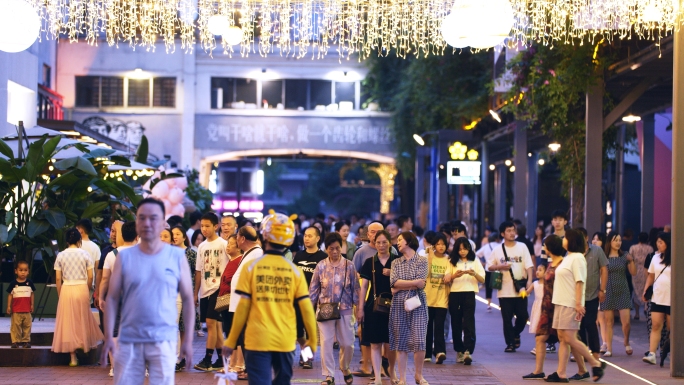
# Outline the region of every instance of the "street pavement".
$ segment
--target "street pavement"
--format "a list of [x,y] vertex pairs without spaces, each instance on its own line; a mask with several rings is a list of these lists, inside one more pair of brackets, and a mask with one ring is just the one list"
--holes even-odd
[[[534,338],[526,329],[522,336],[522,345],[517,353],[504,353],[502,322],[499,310],[492,308],[491,312],[486,311],[486,304],[478,301],[476,310],[477,344],[473,363],[470,367],[455,363],[455,355],[451,344],[447,344],[448,358],[442,366],[432,363],[425,363],[424,376],[431,385],[500,385],[534,384],[540,381],[525,381],[520,377],[533,371],[535,364],[535,357],[528,352],[534,347]],[[646,322],[642,314],[641,321],[632,321],[631,345],[634,350],[633,356],[627,356],[623,348],[621,325],[616,321],[613,357],[606,359],[609,365],[604,378],[600,383],[619,385],[655,384],[662,385],[684,385],[684,379],[674,379],[669,376],[669,357],[664,368],[643,363],[640,358],[648,349],[648,337],[646,331]],[[80,366],[75,368],[59,367],[0,368],[0,385],[47,384],[111,384],[112,380],[108,376],[108,369],[97,366]],[[314,370],[305,370],[295,366],[293,384],[317,384],[323,380],[319,353],[314,360]],[[201,372],[191,369],[176,375],[176,384],[216,384],[213,374]],[[205,338],[196,337],[194,342],[195,362],[199,361],[204,354]],[[545,374],[551,374],[556,370],[557,354],[548,354],[545,363]],[[360,357],[358,342],[352,362],[352,370],[358,369]],[[576,363],[569,362],[568,367],[568,376],[573,375],[577,369]],[[334,381],[339,384],[344,384],[343,375],[338,370]],[[355,378],[354,384],[369,384],[369,378]],[[413,379],[412,360],[410,360],[407,375],[409,379]],[[389,379],[384,379],[383,384],[390,384]],[[584,380],[587,384],[592,380]],[[241,381],[237,384],[247,384]]]

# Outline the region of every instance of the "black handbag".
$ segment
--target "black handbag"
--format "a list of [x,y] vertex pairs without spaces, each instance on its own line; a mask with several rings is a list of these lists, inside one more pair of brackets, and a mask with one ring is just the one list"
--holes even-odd
[[[509,271],[509,272],[513,281],[514,287],[516,292],[520,292],[521,290],[526,289],[528,280],[526,279],[519,279],[519,280],[515,278],[512,272],[512,267]],[[504,244],[501,245],[506,260],[508,263],[509,259]]]
[[654,281],[646,290],[644,294],[644,298],[649,301],[652,299],[653,295],[653,287],[655,283],[660,276],[668,266],[665,266],[661,271]]
[[[338,320],[341,318],[340,311],[340,307],[341,297],[344,291],[346,285],[347,273],[347,264],[348,262],[345,258],[345,277],[342,283],[342,289],[340,294],[340,298],[337,302],[321,303],[318,305],[317,322],[323,322],[333,320]],[[331,290],[335,291],[334,290],[331,284]]]
[[390,298],[382,297],[383,294],[391,294],[389,293],[381,293],[379,297],[377,296],[376,291],[375,265],[375,258],[377,257],[377,253],[373,258],[372,268],[373,282],[373,299],[374,297],[373,306],[373,312],[379,313],[383,313],[388,314],[390,311],[392,299]]

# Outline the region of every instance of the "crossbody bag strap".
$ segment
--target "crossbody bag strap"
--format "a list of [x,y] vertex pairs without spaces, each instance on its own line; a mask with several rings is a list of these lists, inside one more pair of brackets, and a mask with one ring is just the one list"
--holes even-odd
[[670,266],[665,266],[661,271],[654,281],[653,284],[654,285],[657,280],[662,274],[667,267],[668,267]]
[[374,300],[377,298],[376,289],[375,267],[375,258],[376,258],[378,254],[377,253],[373,256],[372,263],[372,272],[373,286],[373,290]]
[[[511,260],[509,258],[507,255],[506,248],[505,244],[502,243],[502,248],[505,258],[505,259],[507,262]],[[510,270],[509,268],[509,272],[511,276],[512,280],[516,281],[515,280],[515,278],[512,272],[512,266]]]

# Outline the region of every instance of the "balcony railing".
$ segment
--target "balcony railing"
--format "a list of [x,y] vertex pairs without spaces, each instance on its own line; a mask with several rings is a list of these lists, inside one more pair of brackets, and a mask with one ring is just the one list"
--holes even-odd
[[63,103],[63,96],[48,88],[40,84],[38,86],[38,97],[37,101],[38,119],[63,120],[64,118]]

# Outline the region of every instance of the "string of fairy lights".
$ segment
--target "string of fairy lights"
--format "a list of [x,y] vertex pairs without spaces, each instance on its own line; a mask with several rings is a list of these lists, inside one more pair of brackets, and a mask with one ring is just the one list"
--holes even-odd
[[83,40],[90,44],[128,45],[154,51],[157,42],[163,42],[167,52],[175,51],[178,44],[186,52],[191,52],[197,46],[204,51],[232,55],[273,55],[320,58],[333,51],[342,57],[396,54],[400,56],[442,54],[456,45],[447,43],[443,31],[445,17],[458,13],[462,16],[453,24],[459,29],[456,33],[466,46],[481,48],[492,43],[467,43],[488,33],[487,26],[501,30],[501,17],[511,22],[510,30],[504,21],[504,33],[499,32],[494,41],[512,44],[539,42],[546,44],[576,43],[580,40],[641,38],[656,41],[670,34],[681,26],[682,19],[677,0],[376,0],[27,0],[42,19],[41,38],[67,37],[71,42]]

